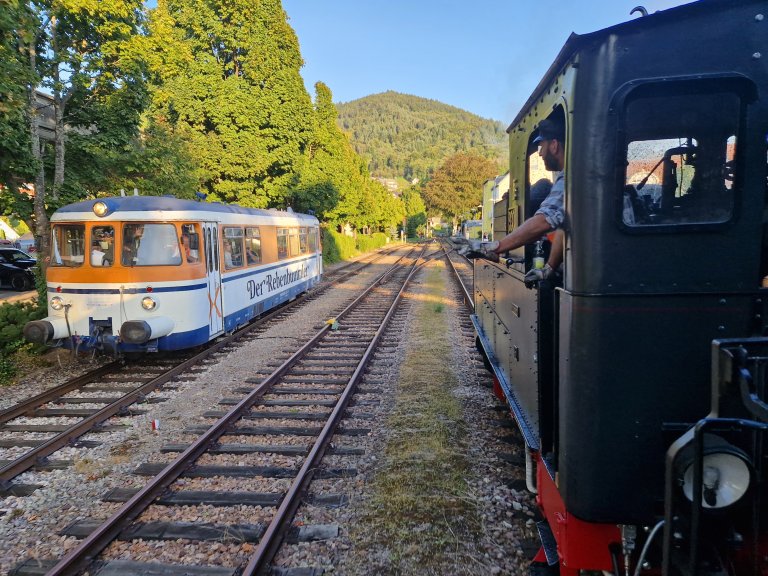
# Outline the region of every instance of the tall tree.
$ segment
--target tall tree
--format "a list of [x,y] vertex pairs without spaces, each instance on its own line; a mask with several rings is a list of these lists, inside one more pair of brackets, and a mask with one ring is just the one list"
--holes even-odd
[[426,207],[419,191],[416,187],[410,187],[403,191],[401,198],[405,211],[407,233],[410,237],[414,236],[418,233],[424,232],[424,226],[427,220],[426,211]]
[[26,27],[18,25],[22,22],[28,21],[34,17],[21,0],[0,0],[0,185],[6,189],[2,197],[4,206],[0,206],[0,212],[8,207],[7,203],[14,195],[20,185],[32,177],[35,169],[26,115],[27,100],[25,87],[30,84],[34,84],[34,76],[30,72],[23,50],[29,39],[22,36]]
[[191,154],[200,168],[204,190],[213,200],[237,202],[246,206],[265,207],[285,205],[296,165],[304,152],[312,131],[312,106],[299,72],[302,63],[298,42],[279,0],[160,0],[151,17],[151,37],[155,50],[150,62],[158,84],[155,96],[155,113],[168,121],[176,132],[189,140]]
[[314,116],[312,126],[312,135],[298,168],[294,185],[293,204],[299,210],[313,210],[323,219],[335,225],[351,223],[357,217],[364,192],[370,180],[366,168],[361,160],[354,152],[346,137],[336,125],[336,109],[332,101],[332,93],[325,84],[318,82],[315,86]]
[[[37,163],[34,204],[34,230],[43,254],[48,254],[47,209],[75,197],[58,198],[64,190],[67,170],[66,159],[69,139],[77,143],[87,159],[99,158],[102,151],[124,145],[135,132],[140,112],[144,105],[143,71],[141,62],[132,46],[140,29],[143,11],[143,0],[28,0],[25,4],[27,17],[19,21],[19,36],[26,59],[28,78],[39,79],[37,83],[30,80],[27,85],[27,101],[31,152]],[[55,131],[53,146],[53,185],[49,199],[46,181],[46,147],[40,138],[39,129],[37,88],[52,94]],[[92,168],[84,176],[93,178],[98,172],[90,161],[76,163],[76,168]],[[87,189],[81,183],[70,182],[70,190],[82,193]]]
[[446,159],[424,188],[424,199],[427,206],[441,212],[446,216],[452,219],[455,225],[458,220],[470,214],[476,207],[482,203],[482,183],[499,173],[497,166],[494,162],[481,157],[462,153],[458,153]]

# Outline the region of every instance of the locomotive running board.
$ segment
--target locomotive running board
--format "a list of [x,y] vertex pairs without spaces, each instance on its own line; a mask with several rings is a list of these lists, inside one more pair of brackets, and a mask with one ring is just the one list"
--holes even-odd
[[557,549],[557,543],[554,535],[548,521],[544,519],[535,523],[538,531],[543,550],[546,557],[547,565],[552,566],[558,564],[559,560]]
[[496,357],[481,325],[476,315],[472,314],[470,317],[487,358],[507,400],[508,405],[512,411],[519,428],[529,449],[536,451],[540,449],[539,440],[535,432],[530,425],[506,377],[501,369],[500,363]]

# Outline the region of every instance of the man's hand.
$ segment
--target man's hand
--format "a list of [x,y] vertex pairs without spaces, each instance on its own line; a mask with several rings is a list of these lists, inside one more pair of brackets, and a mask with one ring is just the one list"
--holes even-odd
[[471,259],[480,257],[496,261],[498,261],[498,256],[495,252],[499,245],[499,241],[485,242],[478,240],[469,240],[466,246],[459,250],[459,253]]
[[526,273],[524,280],[525,285],[530,288],[535,286],[543,280],[546,280],[553,276],[554,272],[553,268],[549,264],[545,264],[544,268],[538,269],[533,268]]

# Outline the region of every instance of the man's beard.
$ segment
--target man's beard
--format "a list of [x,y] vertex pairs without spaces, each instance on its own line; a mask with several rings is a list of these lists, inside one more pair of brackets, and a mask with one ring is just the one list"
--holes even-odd
[[556,156],[550,152],[548,150],[543,157],[543,160],[546,170],[551,171],[559,171],[559,164]]

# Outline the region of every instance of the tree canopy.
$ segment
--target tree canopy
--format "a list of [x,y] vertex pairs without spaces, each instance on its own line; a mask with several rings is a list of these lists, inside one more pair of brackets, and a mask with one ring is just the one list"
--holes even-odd
[[441,212],[456,222],[469,216],[482,202],[482,186],[484,182],[498,174],[498,167],[494,162],[478,156],[462,153],[458,153],[446,159],[435,172],[432,179],[424,186],[424,199],[428,207]]

